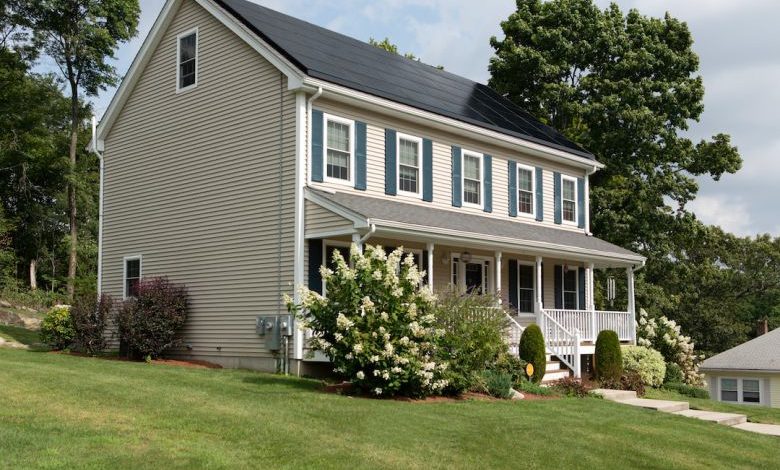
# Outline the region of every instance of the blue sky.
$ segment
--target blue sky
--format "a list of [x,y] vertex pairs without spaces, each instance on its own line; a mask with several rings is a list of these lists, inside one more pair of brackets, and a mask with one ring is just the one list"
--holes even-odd
[[[730,133],[744,160],[743,168],[738,174],[725,177],[719,182],[701,180],[700,195],[691,207],[702,220],[743,235],[769,232],[780,237],[780,177],[780,66],[780,39],[775,24],[780,16],[780,2],[772,0],[684,0],[617,0],[622,9],[637,8],[644,14],[661,17],[666,11],[689,24],[696,42],[694,48],[701,58],[701,72],[706,86],[705,111],[700,122],[692,125],[691,134],[696,140],[721,132]],[[396,0],[374,1],[348,0],[251,0],[361,40],[389,37],[404,52],[413,52],[425,62],[443,66],[450,71],[484,83],[488,79],[487,65],[492,52],[488,42],[490,35],[501,36],[500,24],[514,9],[514,0]],[[164,0],[141,0],[142,12],[139,37],[118,49],[116,65],[121,74],[125,72],[163,5]],[[103,113],[115,90],[109,90],[94,100],[98,115]],[[609,1],[596,0],[604,8]]]

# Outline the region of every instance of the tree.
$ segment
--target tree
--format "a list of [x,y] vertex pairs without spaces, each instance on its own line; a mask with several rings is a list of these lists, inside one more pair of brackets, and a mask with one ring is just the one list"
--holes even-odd
[[75,286],[78,250],[77,172],[77,160],[82,109],[79,95],[80,89],[88,96],[95,96],[98,92],[116,84],[118,79],[115,69],[108,61],[120,43],[128,41],[136,34],[140,9],[137,0],[34,0],[24,7],[24,13],[34,34],[34,43],[58,64],[61,78],[68,88],[70,95],[70,133],[67,196],[70,242],[68,268],[68,295],[72,300]]
[[[717,181],[724,173],[737,172],[742,160],[727,134],[717,134],[710,139],[695,143],[684,135],[691,121],[698,120],[703,110],[703,81],[697,73],[700,61],[692,49],[693,40],[686,24],[666,14],[664,18],[649,18],[632,9],[625,15],[614,3],[602,11],[590,0],[517,0],[517,11],[501,24],[505,39],[490,38],[496,55],[490,61],[490,85],[541,120],[557,129],[595,154],[606,167],[591,177],[592,230],[599,237],[646,255],[650,261],[637,280],[638,298],[653,302],[647,308],[675,319],[675,312],[659,311],[680,306],[679,299],[667,294],[671,269],[685,273],[688,269],[684,251],[705,228],[685,207],[698,192],[697,177],[710,177]],[[676,284],[682,288],[698,289],[696,285]]]

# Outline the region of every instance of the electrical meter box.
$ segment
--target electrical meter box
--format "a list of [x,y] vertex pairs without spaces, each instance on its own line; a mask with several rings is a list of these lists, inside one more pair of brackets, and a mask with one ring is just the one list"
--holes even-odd
[[281,350],[282,337],[289,337],[293,335],[293,331],[294,325],[293,316],[288,314],[284,315],[267,314],[256,316],[256,333],[264,339],[266,348],[273,351]]

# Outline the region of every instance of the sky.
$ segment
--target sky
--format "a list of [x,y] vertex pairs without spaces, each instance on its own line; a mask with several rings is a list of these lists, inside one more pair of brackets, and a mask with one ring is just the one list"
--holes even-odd
[[[705,110],[699,122],[691,126],[690,135],[696,141],[723,132],[731,135],[744,160],[743,167],[737,174],[724,176],[719,182],[701,178],[699,197],[689,206],[704,223],[719,225],[726,230],[742,235],[769,233],[780,237],[780,96],[780,36],[777,32],[777,20],[780,16],[780,0],[616,0],[623,11],[634,8],[647,15],[662,16],[667,12],[688,24],[695,40],[694,49],[701,59],[700,70],[705,86]],[[449,71],[483,83],[489,79],[487,67],[493,51],[489,44],[490,36],[502,36],[500,22],[515,10],[514,0],[251,0],[263,5],[361,40],[389,38],[403,52],[412,52],[426,63],[443,66]],[[164,0],[140,0],[142,10],[138,37],[118,49],[115,65],[120,74],[125,73],[164,3]],[[115,90],[109,89],[93,100],[98,116],[104,112]],[[596,0],[600,7],[607,7],[609,0]]]

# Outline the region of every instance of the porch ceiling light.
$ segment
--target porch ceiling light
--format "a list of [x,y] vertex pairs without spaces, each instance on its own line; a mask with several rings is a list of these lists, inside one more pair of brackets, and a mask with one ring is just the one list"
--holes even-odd
[[460,256],[461,261],[465,262],[463,263],[468,263],[471,261],[472,257],[470,252],[466,251],[467,252],[463,252]]

